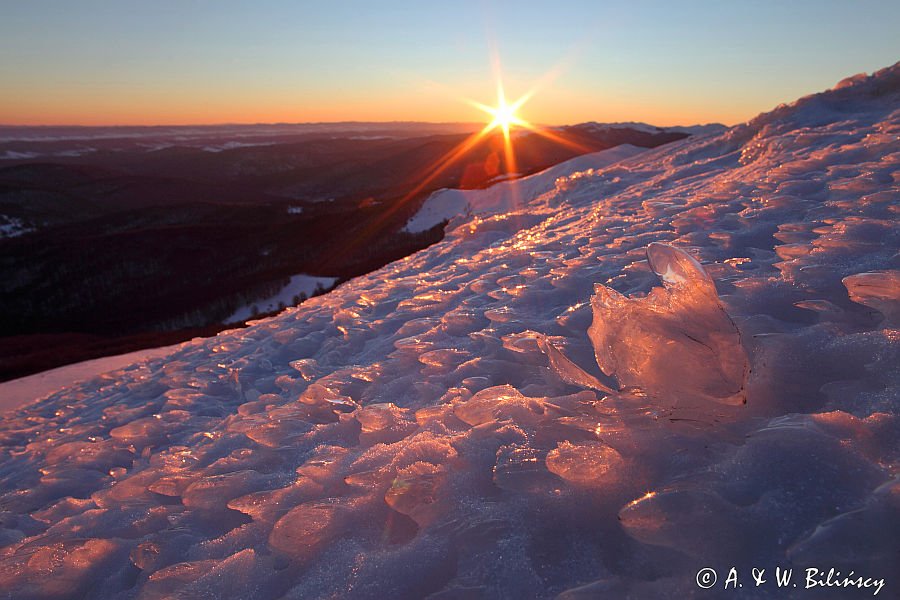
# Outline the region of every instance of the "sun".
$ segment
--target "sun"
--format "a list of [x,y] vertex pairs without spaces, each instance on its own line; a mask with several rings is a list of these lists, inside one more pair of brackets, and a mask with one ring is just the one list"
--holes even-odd
[[530,128],[532,126],[517,115],[517,111],[528,99],[530,95],[523,96],[510,104],[506,100],[502,84],[498,83],[497,102],[495,106],[489,106],[476,102],[469,102],[473,105],[488,114],[492,119],[486,127],[484,131],[486,133],[495,129],[500,128],[508,141],[510,130],[513,126]]
[[489,127],[493,129],[498,127],[502,129],[505,137],[509,137],[509,131],[512,126],[526,126],[525,122],[517,116],[516,112],[523,102],[518,101],[511,104],[506,102],[502,87],[498,87],[498,93],[497,106],[489,109],[489,114],[493,116],[493,120],[489,123]]

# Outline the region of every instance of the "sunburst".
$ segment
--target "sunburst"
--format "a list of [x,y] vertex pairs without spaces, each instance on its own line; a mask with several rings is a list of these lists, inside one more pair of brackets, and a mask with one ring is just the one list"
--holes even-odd
[[532,125],[517,115],[517,111],[525,104],[530,97],[530,94],[523,95],[512,103],[507,103],[504,90],[502,83],[498,82],[497,97],[497,102],[494,107],[473,101],[468,102],[483,111],[492,117],[486,128],[486,132],[499,128],[503,131],[504,137],[508,139],[510,134],[511,127],[516,126],[531,129],[535,129]]

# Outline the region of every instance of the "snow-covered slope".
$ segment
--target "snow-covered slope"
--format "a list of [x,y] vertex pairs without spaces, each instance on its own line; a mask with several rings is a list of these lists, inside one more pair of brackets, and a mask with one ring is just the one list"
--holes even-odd
[[[808,568],[839,571],[886,582],[878,597],[897,596],[896,533],[900,527],[898,292],[898,170],[900,166],[900,68],[895,67],[773,111],[721,134],[670,144],[585,175],[574,174],[516,211],[457,221],[441,243],[246,329],[185,345],[175,353],[66,389],[1,421],[0,595],[9,598],[548,598],[719,598],[730,567],[738,568],[746,597],[794,597],[774,587],[774,567],[794,568],[793,583],[805,588]],[[816,588],[810,597],[867,597],[874,589]],[[715,590],[698,590],[697,573],[704,567],[719,572]],[[764,568],[767,585],[754,591],[751,568]]]
[[578,156],[526,177],[493,185],[485,189],[441,189],[431,194],[412,218],[407,222],[405,229],[413,233],[425,231],[444,221],[459,215],[466,216],[505,213],[525,208],[540,195],[553,190],[557,179],[588,170],[602,168],[646,150],[626,143],[610,149]]

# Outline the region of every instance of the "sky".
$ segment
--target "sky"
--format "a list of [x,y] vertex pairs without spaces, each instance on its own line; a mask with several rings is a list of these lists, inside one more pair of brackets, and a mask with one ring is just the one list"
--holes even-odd
[[843,77],[888,66],[900,59],[900,2],[892,1],[614,1],[596,0],[512,1],[214,0],[0,0],[0,124],[105,125],[357,121],[481,121],[487,116],[463,100],[494,104],[498,76],[510,100],[535,90],[518,114],[532,123],[555,125],[592,121],[643,121],[662,126],[711,122],[739,123],[784,102],[831,87]]

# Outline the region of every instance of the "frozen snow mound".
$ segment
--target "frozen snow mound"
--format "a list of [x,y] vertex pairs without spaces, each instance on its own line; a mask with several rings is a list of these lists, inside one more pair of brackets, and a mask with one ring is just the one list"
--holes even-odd
[[[900,66],[775,110],[719,135],[691,138],[601,168],[562,177],[546,192],[511,210],[455,218],[442,242],[272,317],[59,391],[0,419],[0,598],[34,598],[648,598],[695,597],[699,568],[715,568],[722,583],[728,568],[793,566],[795,579],[810,566],[888,580],[879,597],[896,596],[896,534],[900,516],[900,346],[898,334]],[[815,597],[847,598],[849,590],[817,588]]]
[[538,197],[553,190],[558,179],[577,173],[601,168],[636,155],[646,149],[627,144],[623,144],[609,149],[579,156],[529,176],[499,183],[485,189],[442,189],[431,194],[420,209],[407,223],[404,230],[414,233],[425,231],[444,221],[457,216],[500,214],[525,208]]

